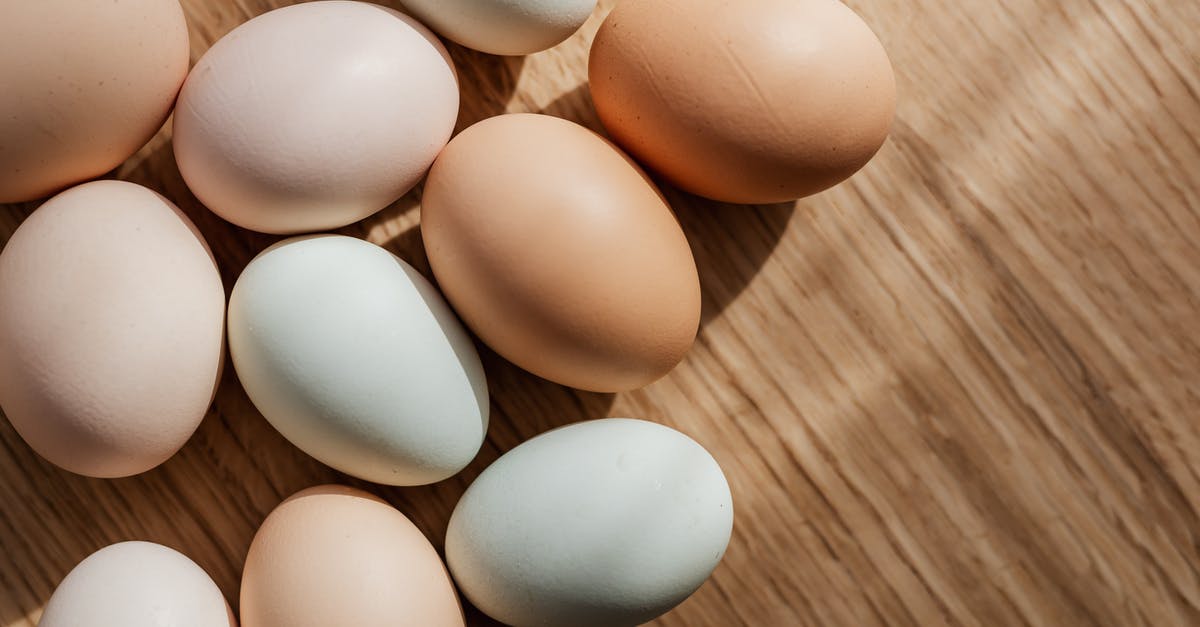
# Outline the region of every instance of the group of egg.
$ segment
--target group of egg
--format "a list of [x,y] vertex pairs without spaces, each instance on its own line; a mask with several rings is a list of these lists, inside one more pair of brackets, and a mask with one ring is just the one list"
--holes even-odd
[[[895,82],[883,47],[857,15],[835,0],[620,0],[596,34],[589,62],[590,89],[601,120],[615,144],[569,120],[517,113],[485,119],[450,140],[460,108],[456,70],[434,33],[488,53],[513,55],[545,50],[573,34],[594,10],[594,0],[405,0],[409,15],[365,2],[327,1],[293,5],[253,18],[218,41],[189,72],[187,26],[178,0],[9,0],[0,12],[0,202],[31,201],[103,174],[137,151],[174,110],[174,151],[180,173],[199,201],[231,223],[260,232],[295,235],[259,253],[237,280],[228,302],[212,253],[195,225],[165,197],[129,182],[97,181],[63,190],[29,216],[0,253],[0,406],[30,447],[64,469],[95,477],[122,477],[150,470],[175,453],[198,426],[215,394],[227,339],[236,374],[256,407],[290,442],[335,469],[380,484],[408,486],[438,482],[464,469],[481,447],[490,417],[486,378],[467,327],[496,352],[534,374],[574,388],[615,393],[644,386],[669,372],[692,346],[700,319],[700,287],[689,244],[662,194],[638,163],[682,190],[729,203],[789,201],[835,185],[865,164],[886,138],[895,105]],[[252,541],[243,576],[239,611],[246,627],[461,625],[464,619],[454,584],[483,612],[512,625],[634,625],[667,612],[698,588],[721,560],[733,528],[731,494],[719,466],[703,448],[676,430],[641,420],[607,419],[579,423],[540,435],[502,456],[473,482],[451,516],[445,545],[449,573],[431,544],[401,512],[363,491],[334,486],[315,487],[288,498],[269,515]],[[97,551],[68,574],[45,608],[42,625],[227,626],[237,622],[215,583],[190,559],[159,545],[129,541]],[[421,232],[440,291],[403,260],[366,241],[317,233],[370,216],[406,194],[425,176]]]

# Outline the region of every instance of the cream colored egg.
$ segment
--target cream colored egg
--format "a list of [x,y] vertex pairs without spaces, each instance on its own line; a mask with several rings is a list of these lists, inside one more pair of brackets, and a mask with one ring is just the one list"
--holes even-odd
[[225,294],[217,266],[203,237],[188,218],[166,198],[144,187],[121,181],[99,181],[72,188],[47,201],[18,228],[0,254],[0,407],[24,440],[43,457],[67,470],[94,477],[123,477],[152,469],[179,450],[200,424],[214,395],[222,367]]

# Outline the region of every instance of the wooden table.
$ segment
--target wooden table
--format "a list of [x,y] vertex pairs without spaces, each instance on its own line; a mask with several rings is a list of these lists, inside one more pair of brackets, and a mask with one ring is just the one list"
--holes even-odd
[[[555,425],[602,416],[641,416],[682,428],[713,452],[730,479],[737,509],[733,542],[714,578],[661,625],[1179,625],[1200,625],[1200,97],[1200,4],[1191,0],[856,0],[851,3],[880,35],[897,69],[901,104],[891,139],[871,165],[848,184],[791,206],[741,207],[714,204],[668,191],[695,249],[704,288],[703,330],[694,351],[671,376],[645,390],[615,396],[575,392],[538,380],[484,351],[494,404],[490,436],[475,464],[457,478],[427,488],[370,488],[403,509],[439,547],[451,509],[467,484],[504,450]],[[87,480],[50,467],[0,421],[0,627],[30,626],[60,579],[85,555],[116,540],[143,539],[178,547],[205,567],[236,604],[241,565],[256,526],[280,499],[305,486],[346,479],[292,448],[256,413],[228,368],[216,403],[196,435],[178,456],[149,474],[118,481]],[[576,38],[554,50],[525,59],[503,59],[454,48],[465,92],[460,127],[502,111],[543,111],[598,127],[584,80],[588,44],[599,22],[596,16]],[[161,190],[192,214],[217,253],[227,286],[269,238],[234,229],[200,207],[180,180],[165,132],[116,174]],[[345,233],[368,237],[427,270],[417,229],[418,192]],[[191,22],[193,57],[248,16],[288,2],[264,0],[183,0]],[[34,204],[0,208],[0,240],[6,240]]]

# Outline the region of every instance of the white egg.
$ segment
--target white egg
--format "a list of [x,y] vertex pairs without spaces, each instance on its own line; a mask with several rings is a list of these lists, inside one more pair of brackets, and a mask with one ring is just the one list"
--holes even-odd
[[731,535],[733,515],[730,491],[721,469],[706,450],[682,433],[656,423],[627,419],[605,419],[575,424],[547,432],[516,447],[489,466],[467,490],[452,515],[446,539],[446,557],[454,579],[471,603],[493,618],[512,625],[614,626],[642,624],[664,613],[685,600],[708,578],[723,556]]
[[505,55],[525,55],[551,48],[569,37],[581,27],[596,6],[596,0],[402,0],[408,11],[440,34],[462,45],[492,54]]
[[235,370],[251,400],[272,425],[292,443],[325,464],[358,478],[390,485],[420,485],[440,481],[458,472],[474,458],[486,434],[489,407],[485,376],[472,340],[434,286],[400,258],[368,242],[344,236],[315,236],[289,239],[270,247],[253,260],[239,278],[231,294],[228,321],[230,351]]
[[217,215],[244,228],[276,234],[307,233],[337,228],[362,219],[388,206],[417,184],[451,136],[459,110],[459,91],[455,68],[438,37],[410,16],[369,2],[330,1],[300,3],[272,10],[244,23],[216,42],[198,61],[185,82],[174,115],[173,148],[180,173],[195,196]]
[[189,627],[236,627],[237,623],[220,590],[205,571],[187,557],[172,549],[158,544],[134,541],[114,544],[97,551],[78,564],[63,580],[50,598],[39,623],[40,627]]

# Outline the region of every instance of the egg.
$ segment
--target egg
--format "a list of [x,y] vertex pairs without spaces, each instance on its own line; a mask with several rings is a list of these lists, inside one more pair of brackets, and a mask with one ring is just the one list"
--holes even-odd
[[596,0],[402,0],[406,9],[440,34],[462,45],[488,53],[500,55],[525,55],[548,49],[567,39],[581,27],[596,6]]
[[199,425],[215,393],[222,366],[225,294],[217,267],[206,242],[188,218],[166,198],[144,187],[120,181],[98,181],[74,187],[45,202],[17,229],[0,254],[0,405],[16,430],[32,448],[49,461],[75,473],[108,478],[132,475],[154,468],[179,450]]
[[287,240],[271,247],[252,260],[233,287],[229,307],[229,345],[236,372],[252,402],[281,434],[302,450],[327,465],[358,478],[390,485],[418,485],[437,482],[458,472],[476,456],[487,430],[489,406],[485,375],[470,337],[435,288],[411,266],[378,246],[345,236],[310,236]]
[[125,0],[121,2],[80,2],[76,0],[6,0],[0,4],[0,203],[27,201],[44,197],[112,170],[141,148],[159,129],[168,116],[189,67],[189,41],[183,10],[177,0]]
[[518,626],[610,627],[641,624],[667,612],[699,588],[720,562],[731,536],[733,513],[730,491],[722,471],[708,452],[687,436],[663,425],[632,419],[603,419],[570,425],[540,435],[514,448],[488,467],[466,491],[452,514],[446,538],[446,556],[451,573],[467,600],[496,620]]
[[420,227],[431,266],[445,294],[470,328],[497,353],[532,373],[564,385],[599,392],[624,391],[641,387],[665,375],[680,361],[694,341],[700,317],[700,291],[696,268],[688,243],[672,211],[652,182],[626,155],[598,135],[572,122],[543,115],[515,114],[489,118],[467,129],[450,143],[433,166],[423,192]]
[[608,16],[595,37],[588,62],[591,91],[599,117],[614,140],[652,170],[685,191],[730,203],[770,203],[790,201],[824,190],[848,178],[866,164],[886,140],[896,105],[895,80],[888,56],[872,31],[852,10],[835,0],[622,0]]
[[149,542],[132,541],[110,545],[92,554],[77,565],[62,581],[51,597],[39,622],[39,627],[237,627],[237,621],[218,587],[203,569],[186,556],[170,548]]
[[403,514],[384,501],[361,490],[338,486],[322,486],[304,490],[290,497],[272,511],[253,538],[244,567],[240,597],[243,627],[327,627],[333,625],[353,625],[357,627],[388,627],[400,624],[427,627],[463,627],[464,619],[458,597],[438,553],[417,528]]
[[244,228],[280,235],[339,228],[377,212],[404,195],[422,178],[454,128],[460,103],[455,69],[444,47],[431,32],[412,18],[388,8],[363,2],[325,1],[287,6],[256,17],[223,37],[201,58],[183,87],[174,122],[174,150],[181,174],[198,199],[221,217]]

